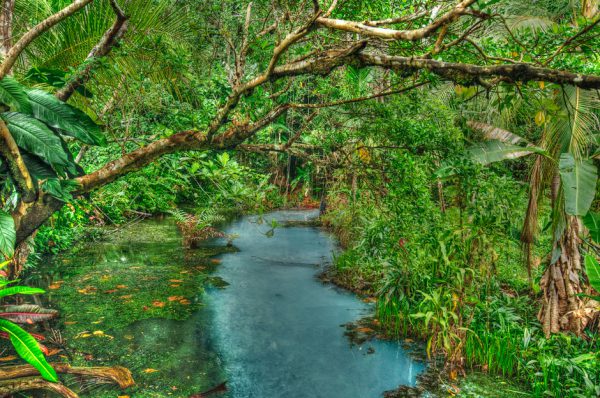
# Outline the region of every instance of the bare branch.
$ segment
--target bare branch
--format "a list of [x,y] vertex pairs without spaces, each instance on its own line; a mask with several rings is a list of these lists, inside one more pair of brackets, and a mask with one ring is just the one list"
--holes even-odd
[[273,77],[294,76],[308,73],[326,75],[339,66],[351,64],[359,67],[374,66],[400,71],[407,73],[422,70],[426,70],[446,79],[464,84],[481,84],[483,78],[500,78],[513,82],[543,81],[555,83],[572,85],[586,89],[600,88],[600,76],[570,72],[554,69],[538,67],[524,63],[505,64],[484,66],[480,65],[447,62],[430,59],[384,55],[362,52],[367,42],[360,42],[343,49],[325,51],[309,59],[278,66],[273,73]]
[[478,0],[463,0],[453,8],[435,21],[422,28],[411,30],[398,30],[378,27],[376,22],[374,27],[368,21],[364,23],[323,17],[317,18],[317,24],[323,27],[356,33],[370,37],[388,40],[397,40],[416,41],[430,36],[435,33],[438,29],[453,22],[466,12],[467,8]]
[[430,10],[424,10],[417,13],[411,15],[386,19],[382,20],[372,21],[364,21],[363,23],[366,25],[375,27],[379,26],[396,24],[400,23],[411,22],[421,18],[430,14]]

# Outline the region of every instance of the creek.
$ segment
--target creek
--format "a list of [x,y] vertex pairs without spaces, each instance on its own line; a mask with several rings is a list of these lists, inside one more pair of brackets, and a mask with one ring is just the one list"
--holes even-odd
[[[140,222],[53,258],[31,276],[31,280],[47,288],[49,305],[61,311],[60,329],[75,364],[91,366],[120,364],[131,369],[138,385],[132,391],[124,392],[132,397],[188,397],[227,381],[228,392],[220,396],[235,398],[318,398],[357,398],[380,397],[384,391],[403,385],[414,385],[416,376],[426,368],[424,364],[411,358],[400,342],[373,339],[361,344],[353,344],[345,334],[344,325],[372,314],[373,305],[344,290],[320,281],[317,276],[332,259],[338,249],[332,236],[323,230],[307,226],[282,226],[288,221],[305,221],[317,216],[315,211],[278,211],[261,216],[243,216],[226,225],[224,231],[238,236],[230,247],[218,240],[196,249],[184,250],[173,220],[148,220]],[[91,385],[88,397],[115,397],[115,390],[103,385]],[[274,221],[283,227],[271,229]]]

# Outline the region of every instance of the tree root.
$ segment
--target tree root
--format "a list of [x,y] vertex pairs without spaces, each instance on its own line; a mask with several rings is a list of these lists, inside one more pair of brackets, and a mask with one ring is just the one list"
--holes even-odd
[[[60,383],[52,383],[42,379],[36,369],[29,365],[20,365],[0,368],[0,398],[6,397],[16,392],[28,390],[41,389],[49,390],[68,398],[76,398],[79,396]],[[85,376],[112,381],[122,389],[133,386],[135,383],[129,370],[120,366],[110,367],[73,367],[68,364],[60,363],[51,364],[57,373]]]

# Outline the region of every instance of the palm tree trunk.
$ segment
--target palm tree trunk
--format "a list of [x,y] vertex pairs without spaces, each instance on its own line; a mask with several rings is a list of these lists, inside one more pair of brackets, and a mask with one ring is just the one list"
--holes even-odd
[[583,16],[590,19],[594,17],[598,12],[598,0],[582,0],[582,12]]
[[584,292],[584,286],[582,282],[582,260],[580,252],[580,241],[579,234],[581,227],[578,218],[574,216],[566,216],[564,230],[559,238],[554,242],[550,263],[543,275],[540,284],[543,295],[542,306],[538,314],[538,318],[542,324],[546,336],[563,331],[570,331],[578,335],[582,333],[589,320],[583,300],[577,295]]

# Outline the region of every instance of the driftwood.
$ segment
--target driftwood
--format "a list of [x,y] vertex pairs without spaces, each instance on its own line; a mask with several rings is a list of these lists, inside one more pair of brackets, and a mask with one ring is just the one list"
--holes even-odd
[[66,398],[78,398],[78,395],[62,384],[49,382],[39,377],[26,377],[17,379],[7,380],[0,381],[0,398],[8,397],[17,392],[32,390],[47,390],[52,391]]
[[[54,383],[48,382],[39,377],[39,373],[36,369],[29,365],[20,365],[0,368],[0,398],[8,396],[13,393],[26,390],[43,389],[52,391],[68,398],[76,398],[79,396],[60,383]],[[133,386],[135,383],[129,370],[120,366],[110,367],[73,367],[67,364],[61,363],[53,363],[52,366],[57,373],[85,376],[112,381],[122,389]]]

